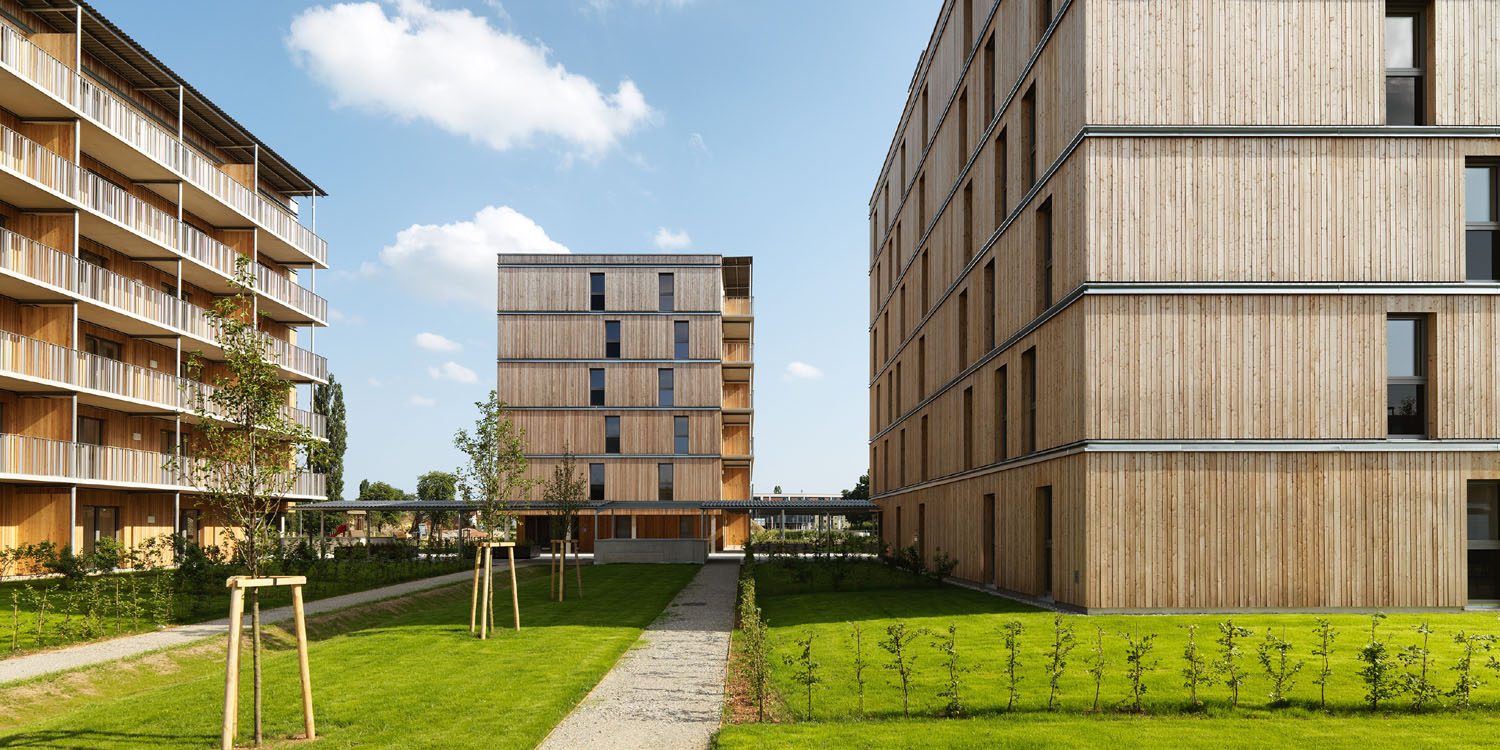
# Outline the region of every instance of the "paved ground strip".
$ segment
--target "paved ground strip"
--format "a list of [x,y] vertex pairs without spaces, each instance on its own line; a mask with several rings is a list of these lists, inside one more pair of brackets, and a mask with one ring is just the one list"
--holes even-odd
[[[0,684],[28,679],[56,672],[70,670],[184,645],[209,637],[225,637],[230,619],[226,617],[217,620],[178,626],[152,632],[100,641],[0,660]],[[309,616],[366,604],[443,586],[472,580],[472,571],[464,571],[306,602],[305,610]],[[292,617],[291,606],[262,610],[262,622],[289,621]],[[518,567],[540,563],[540,560],[517,560]],[[497,564],[497,572],[504,572],[503,564]],[[248,613],[244,621],[248,628]]]
[[738,569],[738,562],[711,560],[642,635],[639,643],[626,653],[570,715],[540,745],[541,750],[570,750],[574,748],[660,748],[666,750],[707,748],[721,720]]

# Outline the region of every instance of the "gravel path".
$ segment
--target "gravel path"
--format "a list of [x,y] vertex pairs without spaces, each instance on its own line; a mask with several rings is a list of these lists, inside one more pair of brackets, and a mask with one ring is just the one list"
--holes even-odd
[[[60,649],[0,660],[0,684],[27,679],[61,671],[69,670],[183,645],[209,637],[225,637],[229,621],[226,617],[217,620],[173,627],[153,632],[78,645]],[[452,584],[472,580],[472,570],[455,573],[307,602],[304,609],[309,616],[369,603]],[[291,606],[262,610],[262,623],[289,621],[292,617]],[[519,560],[517,568],[541,562],[536,560]],[[497,572],[504,571],[504,563],[497,563]],[[249,615],[247,611],[244,621],[248,627]],[[228,597],[226,592],[225,605],[227,610]]]
[[582,702],[540,745],[541,750],[572,750],[576,748],[655,748],[665,750],[706,748],[720,724],[738,570],[738,562],[710,560]]

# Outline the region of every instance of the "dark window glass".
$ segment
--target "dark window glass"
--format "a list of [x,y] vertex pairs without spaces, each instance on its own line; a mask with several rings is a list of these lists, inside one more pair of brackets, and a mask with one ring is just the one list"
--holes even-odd
[[674,499],[673,482],[673,464],[667,463],[658,464],[658,500],[665,501],[670,501]]
[[590,311],[601,311],[605,310],[605,275],[602,273],[590,273]]
[[621,425],[619,416],[605,416],[605,453],[610,454],[619,454],[621,451],[621,443],[620,439]]
[[1467,512],[1467,525],[1468,600],[1491,601],[1500,600],[1500,482],[1490,481],[1470,481],[1468,485]]
[[671,312],[675,311],[675,286],[674,275],[670,273],[661,273],[659,276],[659,312]]
[[689,334],[689,323],[686,321],[676,321],[674,324],[674,359],[687,359],[690,357]]
[[1466,225],[1465,252],[1466,279],[1473,281],[1500,281],[1500,262],[1496,260],[1500,250],[1496,241],[1500,236],[1500,223],[1497,219],[1497,180],[1500,168],[1492,164],[1469,165],[1465,171],[1464,209]]
[[1388,77],[1386,83],[1387,125],[1419,125],[1418,114],[1418,79],[1410,77]]
[[675,405],[674,391],[674,374],[672,368],[660,368],[658,371],[658,406],[671,406]]
[[1388,402],[1388,435],[1402,437],[1423,437],[1426,433],[1426,382],[1425,319],[1409,317],[1391,317],[1387,322]]
[[1423,22],[1420,3],[1388,2],[1389,10],[1385,20],[1385,56],[1387,125],[1408,126],[1425,124],[1425,53],[1423,47]]
[[1465,211],[1466,221],[1470,223],[1488,223],[1497,221],[1495,206],[1495,176],[1498,168],[1492,166],[1470,166],[1465,169]]
[[1038,152],[1037,141],[1038,137],[1036,107],[1036,91],[1034,83],[1022,98],[1022,115],[1024,127],[1023,136],[1024,140],[1023,147],[1025,185],[1029,188],[1035,184],[1039,177],[1039,169],[1037,164]]
[[633,537],[633,525],[631,516],[626,515],[622,516],[616,516],[614,522],[614,532],[613,537],[619,539],[628,539]]
[[684,416],[676,416],[674,419],[674,453],[684,455],[689,453],[689,436],[688,417]]
[[606,321],[605,326],[605,354],[606,358],[615,359],[621,358],[621,330],[619,321]]
[[1471,229],[1466,232],[1466,279],[1471,280],[1497,280],[1496,245],[1497,232],[1493,230],[1477,230]]
[[603,501],[605,496],[605,465],[601,463],[593,463],[589,465],[589,497],[591,501]]
[[679,520],[678,537],[684,539],[690,539],[695,538],[694,518],[691,516],[679,516]]
[[1042,551],[1043,573],[1042,589],[1044,597],[1051,598],[1053,594],[1053,512],[1052,489],[1049,485],[1037,488],[1037,510]]
[[1022,355],[1023,422],[1023,453],[1031,453],[1037,449],[1037,380],[1035,347],[1027,349]]
[[590,406],[601,406],[605,405],[605,371],[601,368],[593,368],[589,370],[590,384]]
[[1038,271],[1037,281],[1038,287],[1039,311],[1044,311],[1052,306],[1054,301],[1053,294],[1053,233],[1051,203],[1049,198],[1036,212],[1036,226],[1038,253]]

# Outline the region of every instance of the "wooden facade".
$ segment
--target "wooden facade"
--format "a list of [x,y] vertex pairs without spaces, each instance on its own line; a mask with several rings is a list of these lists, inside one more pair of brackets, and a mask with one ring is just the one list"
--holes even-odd
[[[185,532],[181,521],[192,517],[200,544],[222,544],[222,529],[184,481],[163,467],[192,434],[194,419],[184,397],[190,353],[202,352],[206,381],[223,372],[222,355],[204,313],[236,289],[237,264],[243,259],[252,278],[244,310],[273,343],[285,379],[304,387],[326,380],[327,362],[308,348],[307,331],[327,324],[327,301],[311,291],[311,273],[326,266],[326,244],[303,217],[322,189],[164,66],[128,63],[152,57],[89,6],[0,0],[5,75],[0,83],[0,126],[6,129],[0,175],[0,549],[48,541],[83,553],[106,537],[133,548],[156,536]],[[298,408],[295,392],[286,406],[320,438],[322,421]]]
[[[619,538],[618,531],[639,538],[712,538],[716,549],[741,546],[749,535],[747,514],[702,508],[704,502],[750,499],[753,415],[753,321],[749,290],[749,259],[706,255],[499,255],[497,289],[497,390],[525,436],[531,476],[544,481],[566,455],[573,455],[577,474],[587,481],[597,465],[604,483],[580,522],[580,541],[589,552],[594,538]],[[528,538],[550,535],[548,525],[530,521],[523,527]],[[521,500],[540,502],[540,487]],[[522,515],[545,515],[541,508]]]
[[[1473,266],[1473,169],[1500,164],[1500,89],[1480,83],[1500,76],[1500,8],[1484,0],[1430,0],[1415,7],[1422,92],[1405,115],[1387,99],[1387,16],[1411,4],[1212,0],[950,0],[943,5],[870,199],[870,462],[886,543],[958,558],[958,577],[1088,611],[1394,608],[1453,609],[1484,599],[1500,567],[1471,554],[1464,511],[1472,486],[1500,479],[1500,282]],[[1392,323],[1416,320],[1421,396],[1396,402]],[[1392,418],[1416,408],[1420,435],[1398,434]]]

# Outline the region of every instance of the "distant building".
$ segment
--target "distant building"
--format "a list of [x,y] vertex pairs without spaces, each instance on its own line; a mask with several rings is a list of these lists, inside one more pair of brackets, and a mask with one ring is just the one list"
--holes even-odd
[[[833,530],[845,530],[849,524],[845,510],[830,510],[827,514],[806,512],[821,503],[843,503],[841,493],[778,493],[756,494],[752,497],[757,507],[751,511],[752,522],[768,530],[804,531],[818,529],[820,523],[825,530],[830,518]],[[799,507],[794,511],[778,511],[774,506],[781,504]]]

